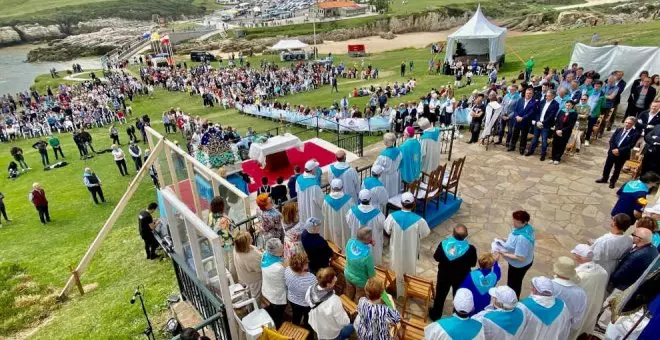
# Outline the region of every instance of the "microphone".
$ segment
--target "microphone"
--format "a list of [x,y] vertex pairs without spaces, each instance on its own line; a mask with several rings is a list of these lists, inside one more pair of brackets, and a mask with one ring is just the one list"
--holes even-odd
[[131,304],[134,304],[136,300],[136,298],[139,294],[140,296],[139,287],[137,287],[130,301]]

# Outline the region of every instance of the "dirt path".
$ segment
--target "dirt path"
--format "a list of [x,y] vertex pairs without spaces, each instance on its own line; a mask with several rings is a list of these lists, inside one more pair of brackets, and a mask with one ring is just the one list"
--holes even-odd
[[586,0],[587,1],[586,3],[571,5],[557,7],[554,9],[559,10],[561,10],[577,8],[590,7],[604,4],[608,4],[622,2],[627,2],[631,0]]

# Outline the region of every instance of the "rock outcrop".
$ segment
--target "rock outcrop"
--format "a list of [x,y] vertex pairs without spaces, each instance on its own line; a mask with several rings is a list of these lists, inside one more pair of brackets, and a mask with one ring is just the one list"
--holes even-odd
[[11,27],[0,27],[0,46],[11,45],[16,44],[22,42],[21,37],[16,30],[15,30]]

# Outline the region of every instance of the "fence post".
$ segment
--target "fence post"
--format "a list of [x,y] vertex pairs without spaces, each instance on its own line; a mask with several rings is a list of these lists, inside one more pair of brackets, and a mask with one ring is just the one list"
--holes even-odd
[[319,118],[317,115],[316,120],[316,136],[318,139],[319,135]]
[[451,159],[452,152],[453,146],[454,137],[455,129],[452,127],[450,142],[450,144],[448,156],[448,161],[452,160]]
[[359,133],[358,144],[359,142],[359,156],[362,157],[363,157],[363,134],[361,133]]

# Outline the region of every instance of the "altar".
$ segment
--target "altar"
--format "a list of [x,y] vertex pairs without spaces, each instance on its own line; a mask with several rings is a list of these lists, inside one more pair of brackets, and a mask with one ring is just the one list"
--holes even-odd
[[300,151],[304,151],[304,143],[296,136],[287,133],[281,136],[276,136],[269,138],[265,143],[257,143],[255,142],[251,144],[248,155],[250,159],[257,161],[261,166],[262,169],[267,169],[271,171],[276,171],[280,169],[289,167],[290,165],[286,152],[288,149],[295,148]]

